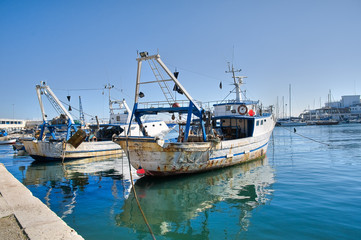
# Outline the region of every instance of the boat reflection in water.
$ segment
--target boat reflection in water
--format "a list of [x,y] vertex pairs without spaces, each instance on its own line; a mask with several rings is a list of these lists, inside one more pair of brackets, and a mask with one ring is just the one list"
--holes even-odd
[[[63,163],[59,162],[33,162],[27,167],[25,175],[22,181],[28,188],[35,189],[42,196],[38,196],[45,204],[63,218],[72,213],[72,211],[77,203],[78,192],[87,189],[94,188],[94,182],[96,182],[97,187],[100,188],[107,183],[101,179],[110,178],[113,182],[112,190],[116,191],[112,194],[116,199],[118,196],[117,183],[121,179],[122,187],[122,197],[127,198],[130,192],[131,187],[128,162],[126,157],[123,158],[121,154],[107,156],[67,161]],[[136,170],[132,169],[133,180],[137,180]]]
[[[192,175],[185,177],[165,178],[151,178],[145,177],[138,180],[135,184],[135,188],[137,192],[140,203],[150,225],[155,235],[165,235],[164,237],[207,239],[210,232],[219,231],[218,234],[223,234],[227,229],[215,229],[220,222],[229,222],[229,226],[222,224],[226,228],[234,226],[233,231],[238,232],[243,230],[247,230],[249,224],[250,212],[255,208],[268,202],[272,196],[272,185],[274,182],[274,171],[269,165],[266,159],[254,161],[237,166],[200,174]],[[125,202],[121,213],[116,216],[116,221],[118,226],[134,229],[139,234],[148,234],[147,228],[141,215],[134,197],[132,190],[129,197]]]

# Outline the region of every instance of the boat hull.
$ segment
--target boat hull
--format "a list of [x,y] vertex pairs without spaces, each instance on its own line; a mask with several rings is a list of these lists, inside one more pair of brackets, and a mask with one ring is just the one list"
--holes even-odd
[[337,125],[340,123],[337,121],[316,121],[316,125]]
[[79,145],[78,148],[74,148],[71,144],[57,141],[46,141],[28,140],[23,142],[24,146],[29,155],[36,160],[43,161],[52,161],[67,160],[85,158],[97,157],[113,155],[122,154],[122,150],[120,146],[111,141],[88,142],[84,142]]
[[16,140],[17,139],[10,139],[10,138],[6,136],[4,137],[0,137],[0,145],[2,145],[15,144]]
[[305,122],[277,122],[276,126],[290,127],[301,126],[305,126],[308,124]]
[[166,143],[162,140],[158,140],[154,138],[119,137],[114,140],[127,152],[127,144],[129,152],[129,158],[132,166],[137,169],[141,167],[145,170],[145,174],[151,176],[166,176],[202,172],[234,165],[262,158],[264,158],[266,153],[270,136],[272,132],[272,130],[261,135],[254,137],[216,142],[197,142],[175,143]]

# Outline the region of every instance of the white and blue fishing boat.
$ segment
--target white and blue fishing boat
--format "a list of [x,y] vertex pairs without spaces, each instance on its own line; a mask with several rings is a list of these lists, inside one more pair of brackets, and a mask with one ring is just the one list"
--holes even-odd
[[[111,122],[108,124],[97,124],[89,128],[85,128],[81,122],[76,122],[68,111],[45,82],[41,82],[41,84],[36,86],[36,90],[42,114],[43,122],[40,126],[40,131],[36,134],[35,139],[22,140],[26,151],[33,159],[41,161],[68,160],[74,159],[98,157],[122,154],[123,152],[119,145],[114,143],[112,139],[113,134],[124,134],[124,128],[128,129],[128,121],[122,124]],[[44,94],[56,110],[61,115],[53,120],[47,120],[47,116],[44,110],[42,98]],[[169,131],[165,123],[157,122],[157,124],[153,123],[147,123],[152,131],[153,136]],[[131,124],[129,130],[135,135],[141,134],[138,125]],[[121,115],[128,115],[126,103],[123,99],[120,105],[126,110],[120,115],[114,114],[114,117],[122,117]],[[126,121],[128,118],[123,116]]]
[[[135,98],[131,119],[135,118],[143,132],[143,136],[132,136],[128,131],[128,136],[119,136],[114,139],[126,152],[132,166],[137,169],[143,169],[145,175],[154,176],[165,176],[201,172],[234,165],[265,157],[270,137],[275,125],[275,120],[272,113],[260,110],[257,101],[242,100],[240,87],[243,77],[235,76],[235,68],[230,69],[233,74],[234,85],[236,86],[236,99],[225,103],[214,104],[214,111],[207,111],[202,108],[200,103],[194,100],[177,79],[178,74],[173,74],[162,61],[158,54],[149,56],[147,52],[142,52],[137,59],[138,63],[136,83]],[[180,125],[179,134],[176,141],[168,141],[163,138],[149,136],[140,118],[145,115],[153,115],[166,112],[173,114],[172,119],[176,113],[186,115],[185,125]],[[140,88],[146,84],[158,84],[167,100],[163,105],[159,102],[153,104],[140,102],[140,98],[145,97]],[[140,81],[142,62],[148,62],[155,76],[155,80]],[[184,95],[187,101],[176,101],[171,93],[169,83],[174,84],[173,90]]]

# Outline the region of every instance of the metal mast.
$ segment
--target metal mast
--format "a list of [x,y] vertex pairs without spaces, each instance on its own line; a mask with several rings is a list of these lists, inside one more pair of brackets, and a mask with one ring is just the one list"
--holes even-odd
[[109,106],[110,114],[114,114],[113,111],[112,106],[111,95],[110,93],[112,88],[114,88],[114,85],[110,85],[110,83],[108,83],[104,88],[109,90]]
[[289,118],[291,121],[291,84],[289,84]]
[[79,119],[81,122],[81,124],[84,124],[85,123],[85,119],[82,105],[81,96],[79,96],[79,116],[80,114]]
[[242,101],[241,91],[240,87],[243,83],[243,79],[248,77],[244,76],[235,76],[236,71],[237,72],[241,72],[241,69],[237,70],[235,70],[233,65],[232,63],[232,67],[231,67],[229,62],[228,61],[228,66],[229,70],[224,72],[228,73],[232,73],[232,77],[234,81],[234,83],[236,90],[236,102],[238,102]]

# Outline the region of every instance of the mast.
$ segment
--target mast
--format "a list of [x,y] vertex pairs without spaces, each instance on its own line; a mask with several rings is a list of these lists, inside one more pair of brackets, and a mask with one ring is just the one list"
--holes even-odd
[[[135,98],[133,110],[132,115],[130,120],[132,121],[133,117],[137,122],[141,131],[142,131],[144,136],[147,136],[147,132],[146,132],[141,119],[142,115],[157,114],[163,112],[173,112],[186,113],[188,114],[184,134],[184,141],[187,141],[190,128],[191,119],[193,114],[200,119],[200,125],[202,129],[203,135],[203,141],[206,142],[207,141],[205,129],[204,122],[202,118],[204,114],[204,109],[199,106],[198,104],[183,87],[171,71],[167,67],[160,58],[159,54],[149,56],[147,52],[139,52],[140,57],[136,59],[138,61],[136,82],[135,93]],[[189,101],[189,107],[173,107],[171,104],[170,107],[146,108],[138,109],[139,99],[140,98],[144,97],[144,93],[140,92],[140,85],[145,84],[158,83],[166,98],[168,103],[173,98],[169,93],[169,89],[166,83],[167,81],[173,82],[179,89]],[[155,77],[157,81],[152,81],[142,82],[140,81],[142,61],[148,61]],[[163,72],[171,78],[169,79],[164,79]],[[129,122],[128,135],[130,134],[130,124]],[[160,70],[163,69],[164,71]]]
[[41,92],[47,96],[49,100],[55,108],[63,112],[69,119],[70,124],[74,124],[74,121],[71,115],[70,114],[64,107],[61,103],[60,101],[45,82],[41,82],[41,84],[40,85],[36,85],[36,89],[38,96],[39,101],[42,112],[43,118],[43,120],[46,120],[46,116],[45,113],[41,99]]
[[36,85],[36,90],[39,103],[41,110],[43,122],[46,122],[47,119],[46,116],[42,100],[41,95],[42,94],[41,91],[41,87],[40,85]]
[[79,119],[81,122],[81,124],[84,124],[85,123],[85,119],[82,105],[81,96],[79,96]]
[[284,100],[284,96],[282,96],[282,118],[285,118],[285,109],[284,111],[285,105]]
[[114,88],[114,85],[110,85],[110,83],[108,83],[104,88],[109,90],[109,95],[108,93],[109,101],[109,106],[110,114],[113,114],[113,110],[112,105],[111,96],[110,92],[111,94],[111,89]]
[[289,84],[289,118],[291,122],[291,84]]
[[233,65],[233,63],[231,68],[229,61],[228,63],[228,71],[224,71],[227,73],[232,73],[232,77],[234,81],[234,83],[236,90],[236,102],[241,102],[242,100],[241,91],[240,87],[243,83],[243,79],[248,77],[244,76],[236,76],[235,73],[237,72],[241,72],[241,69],[237,70],[235,70]]

